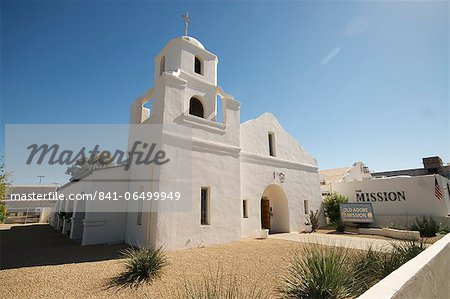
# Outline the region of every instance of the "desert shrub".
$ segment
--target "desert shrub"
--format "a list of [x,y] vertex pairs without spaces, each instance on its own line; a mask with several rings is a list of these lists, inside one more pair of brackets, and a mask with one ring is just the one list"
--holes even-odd
[[444,235],[450,232],[450,227],[445,225],[440,224],[439,229],[439,233]]
[[375,250],[370,246],[367,251],[364,251],[357,255],[353,261],[354,263],[354,268],[358,275],[365,278],[362,282],[365,286],[366,289],[368,289],[382,279],[385,274],[379,270],[388,264],[383,262],[386,261],[388,257],[388,253]]
[[425,242],[424,244],[423,240],[418,241],[412,240],[405,240],[401,242],[392,243],[393,250],[392,248],[391,254],[395,254],[399,256],[399,258],[401,261],[401,265],[405,263],[419,254],[426,249]]
[[305,247],[299,251],[295,252],[289,266],[287,275],[283,276],[278,291],[282,298],[348,298],[357,296],[363,292],[361,281],[365,280],[355,272],[351,261],[355,258],[353,250],[347,248],[323,246],[315,244],[309,246]]
[[401,242],[393,242],[390,250],[380,251],[370,247],[365,251],[358,251],[351,249],[339,247],[331,247],[314,244],[295,252],[289,265],[288,272],[282,279],[278,291],[282,298],[355,298],[405,263],[416,256],[425,249],[424,243],[415,241],[403,241]]
[[232,299],[236,298],[249,299],[270,298],[270,292],[262,288],[258,287],[258,284],[253,284],[252,286],[240,284],[236,276],[236,275],[225,273],[222,268],[218,267],[215,272],[210,269],[205,276],[204,274],[202,280],[198,282],[193,282],[187,280],[183,282],[183,289],[178,294],[177,298],[190,299]]
[[416,256],[426,248],[422,241],[403,241],[401,242],[393,242],[391,250],[385,251],[381,251],[375,250],[371,247],[366,251],[358,255],[354,260],[354,266],[355,271],[359,277],[364,277],[363,281],[366,290],[394,271],[408,261]]
[[312,232],[314,232],[319,226],[319,218],[320,214],[318,210],[315,211],[317,212],[313,212],[312,209],[309,214],[307,219],[308,223],[309,224],[310,224],[312,228]]
[[131,247],[131,248],[121,251],[126,260],[125,261],[125,269],[119,276],[112,279],[112,285],[117,286],[128,286],[133,287],[145,282],[151,282],[156,278],[160,276],[162,270],[167,264],[167,259],[164,251],[162,247],[156,248],[151,248],[147,247],[137,248]]
[[337,193],[333,193],[331,194],[326,196],[323,202],[324,212],[325,212],[325,216],[329,218],[332,225],[335,226],[340,222],[340,216],[339,205],[342,203],[347,203],[349,199],[345,196]]
[[6,208],[4,204],[0,203],[0,223],[3,223],[6,218]]
[[340,232],[344,232],[345,231],[345,227],[344,223],[340,220],[338,220],[334,225],[334,226],[336,230],[336,231]]
[[437,224],[432,217],[426,217],[425,215],[419,218],[416,218],[411,228],[412,230],[419,231],[421,237],[434,237],[438,231],[438,229],[439,229]]

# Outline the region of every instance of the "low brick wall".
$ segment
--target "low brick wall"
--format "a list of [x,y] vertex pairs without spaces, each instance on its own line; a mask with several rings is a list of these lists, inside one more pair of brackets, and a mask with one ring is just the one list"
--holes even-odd
[[381,299],[388,298],[402,299],[411,298],[419,298],[423,299],[430,298],[450,298],[450,285],[449,281],[450,271],[450,233],[429,247],[423,252],[413,259],[409,261],[375,285],[358,298],[362,299],[377,298]]

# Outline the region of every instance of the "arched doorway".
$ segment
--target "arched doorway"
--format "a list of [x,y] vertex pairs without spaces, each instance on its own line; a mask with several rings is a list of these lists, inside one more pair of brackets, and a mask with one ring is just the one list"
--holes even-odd
[[277,185],[273,184],[266,187],[261,197],[261,228],[265,229],[269,229],[269,233],[275,233],[290,232],[289,219],[289,213],[288,200],[286,195],[283,189]]

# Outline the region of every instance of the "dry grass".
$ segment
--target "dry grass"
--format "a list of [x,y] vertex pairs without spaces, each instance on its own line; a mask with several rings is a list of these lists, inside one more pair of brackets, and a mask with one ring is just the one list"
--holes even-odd
[[112,289],[107,287],[111,277],[117,276],[123,269],[123,260],[118,259],[95,262],[91,262],[46,266],[39,266],[4,270],[0,271],[0,275],[2,279],[2,298],[108,298],[112,297],[119,298],[176,298],[186,281],[194,282],[202,280],[208,271],[214,271],[220,267],[224,273],[235,274],[240,284],[244,286],[251,286],[257,283],[263,285],[266,292],[271,292],[277,285],[286,268],[286,260],[291,254],[293,249],[308,245],[289,241],[269,239],[263,240],[247,239],[227,244],[211,246],[205,248],[181,250],[168,253],[169,265],[163,270],[162,276],[151,285],[146,284],[136,289]]

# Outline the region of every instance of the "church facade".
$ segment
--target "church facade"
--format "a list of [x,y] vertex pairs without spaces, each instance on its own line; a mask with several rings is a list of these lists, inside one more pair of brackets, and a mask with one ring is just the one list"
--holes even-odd
[[[56,204],[55,212],[70,212],[70,220],[54,216],[51,224],[84,245],[90,244],[124,242],[135,245],[164,246],[169,250],[229,242],[245,237],[256,237],[262,229],[268,229],[270,233],[289,232],[298,232],[304,229],[308,211],[319,210],[322,201],[316,160],[290,135],[282,127],[272,113],[265,113],[255,119],[241,123],[240,116],[241,104],[231,95],[224,92],[217,84],[217,72],[218,58],[193,37],[183,36],[170,41],[155,58],[154,87],[135,100],[130,109],[130,123],[134,125],[174,125],[189,128],[190,136],[191,183],[189,187],[192,198],[189,210],[172,212],[160,212],[148,209],[143,212],[132,206],[138,203],[128,202],[124,212],[100,212],[92,208],[93,203],[73,200],[60,201]],[[69,194],[98,190],[122,192],[161,190],[164,173],[142,168],[125,172],[123,166],[95,170],[88,176],[76,182],[70,182],[61,188],[60,193]],[[152,102],[152,109],[146,108],[146,102]],[[134,178],[149,177],[148,182]],[[113,183],[103,178],[115,178]]]

